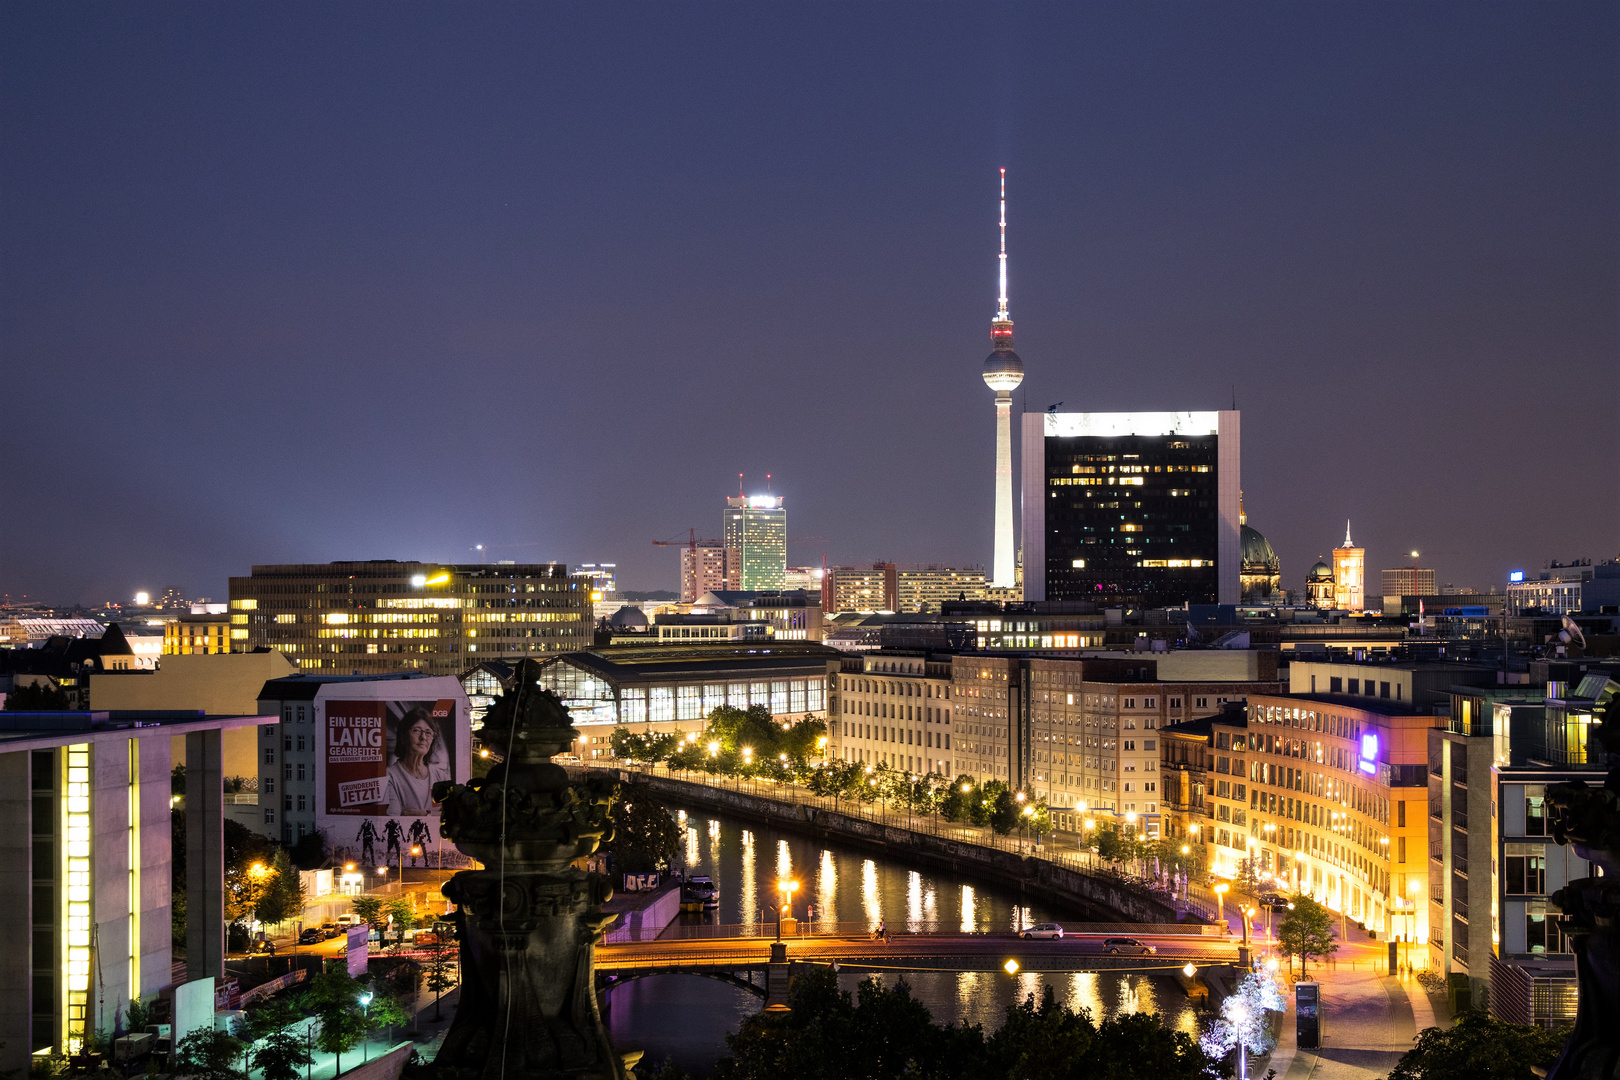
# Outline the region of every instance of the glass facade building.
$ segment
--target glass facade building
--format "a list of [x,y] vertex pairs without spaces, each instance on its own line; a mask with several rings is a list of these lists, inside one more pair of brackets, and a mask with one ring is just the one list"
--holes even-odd
[[786,516],[782,497],[766,495],[728,497],[723,523],[723,543],[725,548],[739,550],[741,563],[740,579],[742,591],[778,591],[786,588]]

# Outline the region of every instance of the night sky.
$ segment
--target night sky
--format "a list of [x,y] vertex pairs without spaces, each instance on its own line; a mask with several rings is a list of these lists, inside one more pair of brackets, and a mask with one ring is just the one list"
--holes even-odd
[[1008,167],[1012,313],[1028,376],[1019,404],[1042,411],[1242,408],[1248,519],[1273,541],[1292,589],[1352,521],[1373,575],[1416,547],[1444,582],[1488,588],[1512,569],[1620,552],[1615,408],[1620,338],[1620,8],[1611,2],[1501,4],[760,5],[7,4],[0,8],[0,364],[5,437],[0,592],[53,602],[99,602],[173,584],[216,598],[253,563],[379,558],[550,560],[618,562],[624,589],[675,588],[677,553],[649,540],[715,534],[739,474],[788,498],[791,561],[990,563],[993,468],[993,398],[979,378],[995,307],[996,167]]

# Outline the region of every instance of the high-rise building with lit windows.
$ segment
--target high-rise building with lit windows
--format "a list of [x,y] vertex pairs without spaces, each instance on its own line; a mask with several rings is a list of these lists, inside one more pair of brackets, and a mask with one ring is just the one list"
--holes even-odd
[[778,591],[786,587],[786,517],[783,497],[771,495],[727,497],[723,520],[723,545],[740,553],[740,591]]
[[1240,413],[1225,410],[1216,412],[1091,413],[1036,413],[1024,415],[1022,463],[1024,590],[1025,600],[1088,601],[1107,607],[1161,608],[1183,604],[1238,604],[1242,553],[1240,533]]
[[414,671],[455,676],[485,660],[513,660],[589,647],[593,642],[592,577],[570,573],[564,564],[452,564],[374,560],[362,562],[254,566],[251,576],[229,579],[232,649],[274,648],[305,671],[350,675]]

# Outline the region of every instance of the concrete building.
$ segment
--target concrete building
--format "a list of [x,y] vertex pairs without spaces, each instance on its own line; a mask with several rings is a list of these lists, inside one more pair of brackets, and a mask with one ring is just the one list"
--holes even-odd
[[1517,687],[1457,688],[1447,723],[1430,732],[1429,797],[1431,840],[1428,907],[1434,931],[1429,942],[1431,963],[1448,974],[1467,975],[1470,1003],[1510,1022],[1554,1026],[1572,1021],[1575,1003],[1574,958],[1550,897],[1567,882],[1595,873],[1571,848],[1551,842],[1545,799],[1548,786],[1571,781],[1602,784],[1604,769],[1596,747],[1586,742],[1594,715],[1608,710],[1620,686],[1612,677],[1618,667],[1561,661],[1540,665],[1539,675],[1556,677]]
[[684,604],[694,603],[705,593],[713,591],[741,591],[741,549],[726,546],[723,542],[694,542],[681,548],[681,583],[680,602]]
[[[96,672],[89,676],[89,708],[97,711],[198,712],[208,716],[257,715],[260,690],[267,681],[293,675],[297,669],[279,652],[268,651],[255,653],[199,653],[165,656],[157,670]],[[223,768],[225,777],[258,777],[256,731],[244,727],[225,731],[223,739]]]
[[[1159,831],[1160,802],[1158,729],[1212,712],[1257,692],[1278,692],[1274,664],[1230,662],[1221,668],[1189,662],[1184,670],[1204,677],[1186,682],[1167,681],[1158,669],[1176,667],[1173,656],[1120,654],[1082,659],[1006,656],[878,652],[845,662],[831,731],[833,755],[841,759],[911,769],[924,767],[985,780],[997,779],[1045,799],[1055,813],[1139,814],[1151,834]],[[1249,678],[1269,666],[1270,678]]]
[[1568,565],[1552,564],[1550,569],[1536,576],[1510,580],[1506,588],[1507,613],[1511,616],[1620,613],[1620,562],[1610,561],[1593,566],[1589,563]]
[[657,614],[651,629],[652,638],[659,644],[691,643],[695,641],[710,642],[766,642],[770,636],[770,625],[763,620],[736,620],[732,618],[733,610],[728,610],[714,614]]
[[1215,412],[1111,413],[1028,413],[1023,417],[1023,556],[1025,600],[1089,601],[1103,607],[1162,608],[1185,604],[1238,604],[1242,555],[1240,515],[1240,415],[1236,410]]
[[920,774],[934,772],[951,778],[957,775],[953,745],[952,658],[932,655],[926,653],[889,652],[844,659],[829,688],[832,711],[829,727],[829,757],[871,765],[886,764],[892,768]]
[[589,577],[570,575],[563,564],[447,564],[376,560],[322,564],[253,566],[252,576],[230,578],[230,608],[233,649],[277,649],[306,672],[378,674],[411,670],[438,675],[457,675],[482,659],[514,660],[584,647],[593,640],[594,620]]
[[1439,662],[1423,663],[1363,663],[1334,660],[1294,660],[1289,665],[1289,692],[1298,695],[1324,695],[1374,698],[1414,707],[1422,712],[1448,707],[1452,689],[1457,686],[1490,686],[1497,682],[1497,667],[1492,665]]
[[[1297,889],[1383,936],[1392,933],[1396,912],[1412,912],[1409,899],[1420,894],[1427,870],[1426,741],[1433,714],[1391,701],[1317,695],[1252,695],[1245,717],[1223,716],[1212,721],[1211,821],[1203,832],[1207,864],[1216,876],[1236,877],[1247,863],[1263,879],[1284,890]],[[1425,911],[1416,909],[1416,940],[1426,941],[1429,930]]]
[[0,898],[12,926],[0,968],[0,1067],[26,1076],[33,1053],[80,1053],[91,1034],[106,1036],[125,1023],[131,997],[153,998],[173,982],[171,958],[171,738],[183,739],[186,770],[187,978],[210,979],[224,974],[223,823],[220,746],[222,732],[264,724],[266,717],[85,713],[0,713]]
[[893,563],[878,562],[868,567],[846,566],[829,567],[822,581],[822,606],[825,613],[850,612],[899,612],[898,569]]
[[189,613],[172,615],[163,621],[163,655],[219,654],[245,650],[233,648],[228,603],[197,602],[189,605]]
[[897,610],[901,612],[940,613],[946,604],[982,601],[988,596],[988,584],[983,569],[978,567],[959,568],[934,566],[902,567],[898,570],[896,588]]
[[722,705],[744,708],[760,704],[784,720],[827,717],[828,677],[838,669],[839,653],[810,642],[732,643],[698,643],[599,647],[544,661],[539,683],[563,700],[581,734],[573,752],[583,760],[606,755],[614,726],[628,726],[637,731],[683,734],[703,732],[711,710]]
[[1387,598],[1407,596],[1430,596],[1436,594],[1435,570],[1413,566],[1381,570],[1382,597],[1386,598],[1384,610],[1388,610]]
[[786,517],[783,497],[770,495],[739,496],[726,499],[722,537],[724,546],[739,552],[740,566],[739,580],[741,591],[779,591],[786,588]]
[[[259,832],[290,846],[312,832],[321,832],[335,860],[354,859],[363,854],[361,835],[369,824],[375,837],[398,837],[388,825],[397,822],[401,830],[422,821],[436,846],[438,807],[430,801],[431,780],[465,781],[470,776],[471,708],[459,678],[412,672],[354,676],[307,672],[266,681],[259,691],[258,712],[277,721],[259,730]],[[409,791],[404,733],[420,723],[431,730],[430,750],[420,760],[424,781]],[[438,852],[448,865],[459,857],[452,851]],[[365,865],[383,865],[367,857]]]

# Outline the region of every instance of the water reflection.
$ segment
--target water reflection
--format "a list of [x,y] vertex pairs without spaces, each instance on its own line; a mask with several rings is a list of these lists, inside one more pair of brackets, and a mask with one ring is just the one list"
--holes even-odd
[[[1021,904],[1017,896],[941,874],[874,860],[849,848],[765,829],[756,830],[704,814],[688,814],[683,824],[687,872],[712,876],[720,888],[720,908],[705,919],[722,923],[758,922],[778,881],[799,876],[802,902],[814,899],[818,923],[859,922],[870,928],[891,914],[909,930],[997,933],[1057,917],[1042,906]],[[1122,1012],[1164,1011],[1166,1024],[1194,1034],[1197,1018],[1176,983],[1154,977],[1103,973],[1021,973],[1013,979],[1000,972],[885,973],[881,980],[891,986],[903,977],[937,1022],[966,1022],[993,1031],[1002,1024],[1008,1006],[1032,993],[1038,1001],[1047,986],[1072,1008],[1089,1010],[1098,1021]],[[643,1048],[650,1063],[670,1056],[687,1071],[705,1074],[725,1051],[724,1036],[760,1008],[757,997],[709,979],[660,975],[614,989],[607,1019],[615,1042],[623,1048]],[[839,979],[844,990],[853,993],[863,976],[849,973]],[[684,920],[705,918],[691,913]]]

